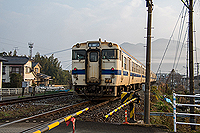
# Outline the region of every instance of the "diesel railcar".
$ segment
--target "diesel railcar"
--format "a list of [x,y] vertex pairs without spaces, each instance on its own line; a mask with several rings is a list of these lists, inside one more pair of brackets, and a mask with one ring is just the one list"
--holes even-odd
[[[80,95],[95,96],[115,96],[119,95],[123,91],[128,91],[137,89],[141,87],[141,84],[145,84],[145,75],[146,71],[145,67],[142,63],[132,56],[117,44],[111,42],[103,41],[102,42],[100,38],[99,41],[88,41],[83,43],[79,43],[75,44],[72,48],[72,82],[74,86],[75,91]],[[156,81],[156,75],[151,71],[151,82]]]

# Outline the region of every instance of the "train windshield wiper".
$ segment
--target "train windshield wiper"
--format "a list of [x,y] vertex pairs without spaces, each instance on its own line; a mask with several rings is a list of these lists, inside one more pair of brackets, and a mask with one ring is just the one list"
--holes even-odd
[[110,60],[106,55],[105,57],[109,62]]

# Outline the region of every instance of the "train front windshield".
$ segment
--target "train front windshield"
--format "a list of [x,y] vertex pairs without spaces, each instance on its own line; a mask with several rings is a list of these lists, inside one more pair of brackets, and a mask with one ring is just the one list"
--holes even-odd
[[85,59],[86,51],[84,50],[73,50],[72,53],[72,60],[78,60]]
[[104,50],[106,49],[102,50],[102,58],[105,59],[118,59],[118,50],[114,49],[112,49]]

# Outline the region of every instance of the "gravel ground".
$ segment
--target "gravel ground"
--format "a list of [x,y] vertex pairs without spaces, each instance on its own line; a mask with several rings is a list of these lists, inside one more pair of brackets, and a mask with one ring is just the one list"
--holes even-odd
[[60,97],[45,99],[46,100],[41,100],[30,102],[32,101],[27,102],[14,104],[10,105],[2,106],[0,108],[0,122],[10,121],[23,118],[28,117],[39,114],[56,109],[66,106],[78,103],[82,101],[83,100],[79,97],[74,95],[67,95],[69,96],[64,96]]

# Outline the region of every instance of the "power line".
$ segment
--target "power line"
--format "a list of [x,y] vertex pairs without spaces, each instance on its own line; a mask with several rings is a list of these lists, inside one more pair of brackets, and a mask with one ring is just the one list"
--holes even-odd
[[172,35],[171,35],[165,50],[164,52],[160,63],[156,73],[157,74],[160,69],[161,66],[164,59],[165,55],[167,51],[172,38],[175,31],[177,25],[179,21],[181,15],[184,10],[184,5],[181,11],[181,13],[180,13],[174,28],[172,32]]
[[49,53],[43,55],[48,55],[58,53],[70,50],[73,48],[69,48],[67,49],[62,50]]
[[175,68],[175,64],[177,56],[179,49],[180,44],[183,31],[183,29],[185,22],[184,24],[185,21],[187,10],[186,8],[185,13],[183,17],[184,18],[181,22],[178,36],[178,40],[177,44],[175,57],[173,66],[173,70]]
[[[26,44],[28,43],[26,42],[22,42],[11,39],[0,37],[1,39],[13,42],[25,45]],[[42,49],[47,51],[48,48],[44,47],[46,48],[38,46],[35,48],[34,49],[42,48]],[[9,43],[2,42],[1,43],[7,44]],[[14,44],[8,44],[11,45],[16,45]],[[17,47],[21,47],[23,46],[19,46]],[[48,49],[51,50],[53,49]],[[26,46],[26,48],[27,48],[27,47]]]
[[185,34],[184,38],[180,52],[177,62],[175,69],[176,69],[180,60],[180,57],[182,53],[182,51],[184,44],[185,40],[187,37],[186,36],[188,32],[188,29]]

